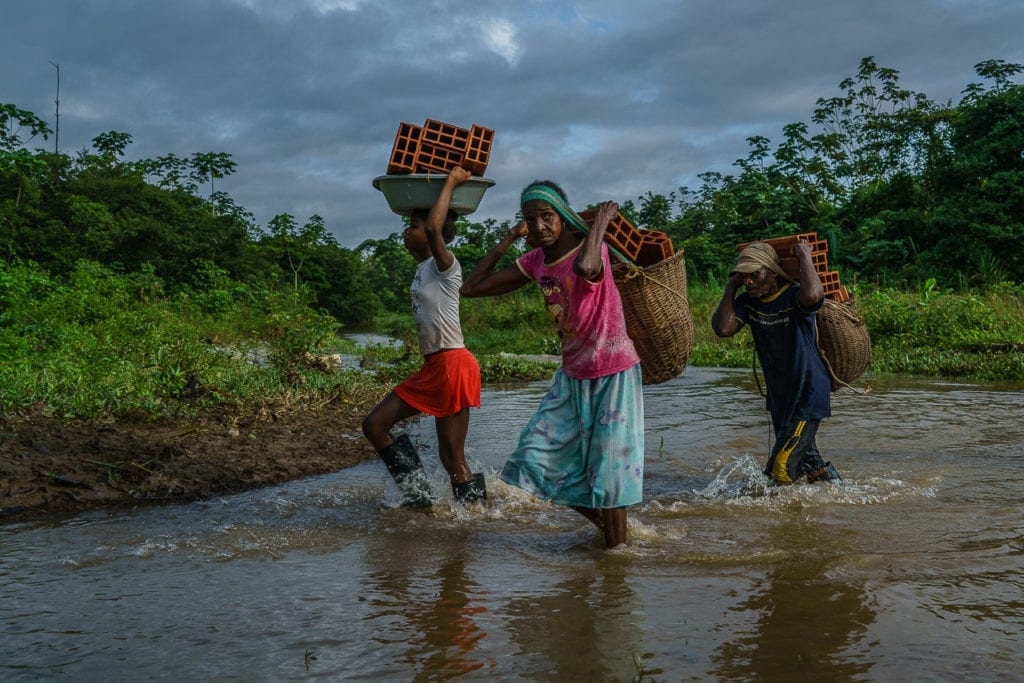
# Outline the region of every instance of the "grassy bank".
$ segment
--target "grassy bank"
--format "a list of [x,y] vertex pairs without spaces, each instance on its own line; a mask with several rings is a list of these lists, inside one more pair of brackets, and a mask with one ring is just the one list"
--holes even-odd
[[0,263],[0,414],[37,413],[71,419],[112,419],[190,416],[212,411],[246,412],[267,404],[306,404],[343,400],[356,401],[381,392],[382,386],[375,378],[354,370],[324,372],[321,355],[339,346],[336,322],[308,307],[297,292],[253,287],[228,280],[216,269],[198,273],[196,286],[167,294],[158,278],[145,275],[121,275],[93,263],[83,262],[68,279],[55,280],[33,265]]
[[[381,393],[420,366],[411,316],[397,315],[378,321],[377,330],[403,343],[363,350],[362,368],[327,369],[321,359],[340,350],[357,353],[331,317],[313,311],[300,293],[286,287],[278,290],[232,282],[214,268],[198,269],[195,286],[164,293],[160,279],[147,274],[123,275],[84,261],[69,278],[58,281],[32,265],[0,263],[0,416],[34,411],[66,418],[105,419],[164,416],[185,417],[215,410],[248,411],[270,402],[303,404],[361,400]],[[1004,283],[984,290],[953,292],[928,281],[918,292],[861,288],[856,293],[857,306],[871,333],[874,372],[1024,382],[1024,286]],[[503,297],[464,301],[463,316],[467,345],[479,357],[485,382],[521,381],[549,377],[554,365],[520,356],[558,353],[558,340],[537,293],[528,288]],[[689,302],[695,325],[695,344],[689,365],[750,367],[752,342],[746,332],[726,341],[713,336],[708,322],[722,292],[718,282],[690,284]]]

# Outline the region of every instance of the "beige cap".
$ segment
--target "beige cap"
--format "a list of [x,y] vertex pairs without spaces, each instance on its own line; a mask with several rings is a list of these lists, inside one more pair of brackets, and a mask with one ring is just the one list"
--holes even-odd
[[747,246],[742,250],[732,273],[738,272],[745,274],[757,272],[760,268],[765,267],[777,273],[781,272],[778,255],[772,246],[763,242],[757,242]]

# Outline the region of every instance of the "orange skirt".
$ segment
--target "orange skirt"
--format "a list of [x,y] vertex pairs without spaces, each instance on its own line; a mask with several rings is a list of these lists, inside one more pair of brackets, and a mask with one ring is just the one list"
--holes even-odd
[[421,369],[395,387],[393,391],[404,402],[423,413],[436,417],[449,417],[469,407],[479,407],[481,386],[479,365],[474,356],[465,348],[439,351],[427,357]]

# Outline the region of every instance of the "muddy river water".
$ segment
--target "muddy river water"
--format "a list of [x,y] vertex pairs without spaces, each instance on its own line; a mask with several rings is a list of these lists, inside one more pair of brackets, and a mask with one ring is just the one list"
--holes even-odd
[[[630,546],[605,552],[598,532],[576,514],[532,500],[495,477],[548,383],[485,390],[484,406],[472,415],[468,451],[472,464],[488,473],[489,504],[470,510],[451,507],[449,491],[430,514],[387,507],[398,497],[379,462],[285,485],[185,506],[85,514],[65,521],[0,525],[0,680],[136,681],[141,680],[504,680],[549,681],[813,680],[817,681],[1008,680],[1024,678],[1024,387],[873,377],[869,395],[834,394],[833,417],[822,425],[818,445],[845,478],[845,485],[819,484],[765,489],[759,472],[770,442],[768,418],[749,371],[689,367],[681,378],[645,389],[647,446],[644,503],[630,512]],[[410,429],[425,451],[438,489],[444,489],[430,422]]]

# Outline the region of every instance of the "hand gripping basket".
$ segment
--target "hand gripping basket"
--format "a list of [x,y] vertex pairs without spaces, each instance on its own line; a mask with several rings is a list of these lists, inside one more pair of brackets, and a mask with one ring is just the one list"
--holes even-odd
[[817,335],[817,344],[832,381],[832,392],[844,386],[849,387],[851,383],[861,376],[871,363],[871,344],[866,325],[855,309],[853,299],[841,303],[826,298],[816,315]]
[[687,281],[684,254],[680,248],[673,256],[653,265],[643,268],[627,263],[618,263],[613,268],[613,276],[622,300],[627,331],[641,360],[642,381],[644,385],[663,383],[681,374],[693,349],[694,333],[687,297]]

